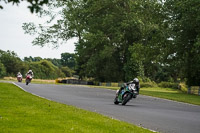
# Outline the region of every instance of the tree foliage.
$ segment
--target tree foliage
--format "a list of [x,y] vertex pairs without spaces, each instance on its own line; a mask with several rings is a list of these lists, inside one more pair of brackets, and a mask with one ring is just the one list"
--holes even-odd
[[46,60],[42,60],[38,62],[31,62],[29,65],[29,67],[34,73],[35,78],[48,79],[54,79],[58,77],[65,77],[65,74],[59,69],[50,62]]
[[43,11],[43,15],[51,16],[51,21],[59,14],[54,14],[51,9],[61,7],[59,12],[60,16],[55,23],[50,26],[42,25],[36,26],[32,23],[23,25],[25,32],[30,34],[37,33],[38,35],[33,42],[33,44],[43,46],[51,43],[57,46],[60,41],[66,41],[71,38],[77,37],[79,41],[76,45],[76,51],[77,71],[80,77],[92,77],[99,81],[121,81],[130,80],[135,77],[139,77],[143,78],[147,77],[157,82],[166,81],[175,81],[179,78],[183,79],[186,78],[188,85],[192,85],[199,84],[199,75],[200,61],[199,57],[200,41],[199,29],[200,19],[200,9],[200,0],[182,0],[178,1],[174,0],[169,0],[165,1],[159,0],[153,0],[149,1],[145,0],[111,0],[72,0],[70,1],[62,1],[52,2],[49,6],[49,10]]
[[[31,5],[27,7],[30,9],[31,13],[36,12],[36,13],[40,11],[38,10],[40,10],[42,5],[46,4],[50,1],[48,0],[27,0],[27,2]],[[18,5],[19,3],[23,1],[24,0],[2,0],[7,4],[8,3],[12,3],[14,6],[14,4]],[[3,9],[3,7],[4,6],[0,5],[0,9]]]
[[61,64],[62,66],[66,66],[72,69],[75,69],[76,61],[76,59],[75,54],[71,53],[62,53],[61,56]]
[[189,86],[192,85],[200,85],[200,75],[199,77],[200,69],[200,60],[199,56],[200,52],[200,12],[200,1],[198,0],[181,0],[177,1],[173,0],[169,0],[165,3],[166,9],[166,13],[168,13],[168,18],[167,18],[170,31],[172,31],[170,33],[172,40],[170,44],[169,42],[171,61],[175,64],[174,66],[182,71],[183,75],[182,76],[187,79],[187,83]]
[[37,62],[43,59],[40,57],[34,57],[30,56],[28,57],[24,57],[24,61],[29,62]]
[[61,67],[62,72],[67,76],[65,77],[72,77],[72,76],[74,72],[73,70],[66,66],[65,67]]
[[0,78],[4,77],[6,74],[6,69],[4,65],[0,62]]
[[15,52],[11,51],[7,51],[7,52],[0,50],[0,61],[4,66],[6,69],[8,75],[14,75],[19,71],[22,69],[22,64],[21,66],[22,62],[20,58],[19,58]]
[[[40,57],[25,57],[23,62],[20,58],[19,58],[15,52],[11,51],[4,51],[0,50],[0,77],[9,76],[16,76],[18,72],[21,72],[24,77],[27,72],[27,71],[31,69],[34,73],[34,78],[47,79],[54,79],[60,77],[71,77],[74,73],[75,72],[66,66],[61,67],[61,63],[60,60],[62,59],[43,59]],[[57,64],[57,66],[53,64],[53,63]]]

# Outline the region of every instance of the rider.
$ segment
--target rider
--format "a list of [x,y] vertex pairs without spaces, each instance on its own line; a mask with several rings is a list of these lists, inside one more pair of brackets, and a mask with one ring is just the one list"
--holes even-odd
[[[123,84],[123,85],[119,90],[117,94],[117,95],[121,93],[122,90],[130,84],[135,84],[137,93],[138,96],[139,94],[140,86],[138,78],[134,78],[133,81],[129,81],[129,82]],[[136,96],[133,97],[136,98]]]
[[30,74],[33,78],[34,77],[33,72],[34,71],[30,70],[26,73],[26,76]]
[[22,77],[22,74],[19,72],[18,71],[17,77],[20,76]]

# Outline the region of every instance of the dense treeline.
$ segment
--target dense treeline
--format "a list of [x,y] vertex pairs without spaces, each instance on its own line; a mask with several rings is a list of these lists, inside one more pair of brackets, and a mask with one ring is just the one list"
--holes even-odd
[[66,41],[71,38],[76,37],[78,38],[78,42],[76,45],[77,72],[80,77],[92,77],[99,81],[127,81],[132,79],[135,77],[141,77],[143,80],[150,79],[157,82],[164,81],[169,81],[186,80],[188,85],[200,85],[200,75],[200,58],[199,54],[200,44],[200,0],[169,0],[165,1],[159,0],[73,0],[69,1],[60,1],[52,2],[47,6],[51,7],[47,10],[41,11],[41,16],[52,16],[52,20],[58,15],[52,10],[57,8],[61,9],[61,12],[55,12],[60,14],[59,18],[56,23],[51,26],[36,26],[32,23],[24,24],[23,27],[26,33],[34,34],[38,34],[38,36],[33,42],[33,44],[43,46],[46,44],[51,43],[55,45],[61,40]]
[[[34,78],[45,79],[54,79],[60,77],[70,77],[74,74],[75,62],[74,54],[66,53],[62,53],[61,57],[63,58],[61,59],[53,59],[47,58],[49,59],[43,59],[40,57],[24,57],[24,59],[22,60],[18,57],[16,53],[12,51],[4,51],[0,50],[0,77],[9,76],[16,76],[17,73],[20,72],[24,75],[29,69],[33,70],[34,74]],[[74,62],[73,66],[71,62],[72,59]],[[70,62],[69,65],[67,62]],[[73,60],[72,58],[73,56]]]

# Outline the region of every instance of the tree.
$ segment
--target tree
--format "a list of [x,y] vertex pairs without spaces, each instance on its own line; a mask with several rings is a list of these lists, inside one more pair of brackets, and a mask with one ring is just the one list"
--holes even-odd
[[65,67],[61,67],[61,71],[65,74],[66,77],[72,77],[72,74],[75,72],[68,67],[66,65]]
[[31,56],[27,57],[24,57],[24,61],[27,62],[32,62],[33,61],[33,57]]
[[40,57],[34,57],[30,56],[28,57],[24,57],[24,61],[31,62],[37,62],[43,59]]
[[[153,0],[149,1],[143,0],[129,0],[125,1],[121,0],[115,0],[111,1],[105,0],[77,0],[75,1],[59,1],[50,5],[56,8],[59,7],[63,7],[60,12],[61,18],[57,22],[51,26],[39,26],[38,37],[32,42],[34,44],[43,46],[50,43],[57,45],[61,41],[66,41],[70,38],[77,37],[79,40],[76,46],[76,58],[78,66],[77,69],[80,77],[93,77],[99,81],[122,81],[131,79],[138,76],[148,77],[155,81],[168,80],[172,77],[175,82],[179,77],[183,79],[186,78],[188,86],[195,85],[199,85],[199,77],[200,60],[199,56],[200,42],[200,18],[199,14],[200,0],[168,0],[164,2],[161,0]],[[32,24],[24,24],[24,28],[27,33],[36,33],[37,27]],[[51,11],[43,11],[45,15],[50,14],[54,18],[56,14],[51,14]]]
[[55,59],[57,58],[50,59],[52,58],[48,58],[44,59],[47,60],[53,63],[55,66],[59,67],[63,66],[61,64],[61,59]]
[[4,65],[0,62],[0,78],[4,77],[6,74],[6,69]]
[[17,74],[17,72],[21,71],[21,70],[23,66],[22,67],[22,62],[21,60],[14,51],[10,51],[8,50],[7,52],[0,50],[0,61],[3,65],[4,63],[4,66],[6,69],[8,75],[12,75],[13,76]]
[[66,66],[72,69],[75,69],[76,62],[75,58],[75,54],[71,53],[62,53],[61,56],[61,64],[62,66]]
[[[140,43],[145,45],[150,37],[152,37],[157,27],[153,24],[157,22],[159,21],[154,22],[153,18],[157,18],[151,14],[159,14],[160,10],[159,11],[161,3],[156,0],[149,2],[137,0],[135,1],[129,0],[125,1],[119,0],[112,1],[104,0],[99,1],[97,0],[89,1],[91,0],[75,0],[77,1],[58,2],[55,7],[63,7],[62,11],[60,12],[62,17],[61,19],[57,20],[57,23],[47,27],[43,26],[40,26],[39,36],[33,41],[33,44],[39,45],[43,46],[49,43],[58,44],[59,40],[67,40],[72,37],[76,37],[80,40],[76,45],[78,67],[77,70],[80,77],[93,77],[97,80],[102,81],[121,81],[125,80],[125,77],[130,77],[126,79],[129,79],[139,75],[137,73],[131,77],[125,75],[130,73],[132,69],[126,69],[132,67],[131,65],[137,63],[136,66],[141,66],[139,70],[143,73],[144,63],[140,61],[135,63],[135,60],[130,59],[133,51],[130,51],[129,48],[134,45]],[[31,34],[35,32],[37,27],[32,24],[24,24],[23,28],[24,28],[26,32]],[[151,16],[146,16],[143,12],[147,13]],[[150,60],[146,66],[151,65]],[[147,27],[145,22],[149,22]],[[151,18],[150,21],[145,17]],[[154,8],[156,10],[149,10]],[[148,35],[149,38],[144,37]],[[150,9],[146,11],[146,8]],[[52,13],[49,10],[48,13]],[[149,49],[152,47],[150,45]]]
[[[50,1],[48,0],[28,0],[26,1],[32,5],[28,6],[28,7],[32,13],[34,12],[38,13],[36,12],[40,12],[38,11],[40,10],[42,5],[46,4]],[[8,3],[12,3],[14,6],[14,4],[18,5],[19,3],[23,1],[24,0],[2,0],[7,4]],[[3,9],[3,7],[4,6],[0,5],[0,9]]]
[[199,56],[200,42],[200,8],[199,10],[200,5],[200,1],[198,0],[178,0],[180,1],[173,0],[169,0],[165,2],[166,12],[168,17],[167,20],[168,25],[171,32],[171,42],[169,46],[170,47],[169,52],[169,56],[172,61],[172,62],[176,62],[177,67],[175,68],[180,68],[180,69],[183,73],[183,77],[187,78],[187,82],[188,86],[195,85],[200,85],[200,78],[199,74],[200,70],[200,60]]
[[59,68],[55,66],[49,61],[45,60],[42,60],[38,62],[33,62],[29,63],[29,69],[33,70],[34,74],[35,79],[36,78],[47,79],[54,79],[60,77],[65,77],[65,75]]

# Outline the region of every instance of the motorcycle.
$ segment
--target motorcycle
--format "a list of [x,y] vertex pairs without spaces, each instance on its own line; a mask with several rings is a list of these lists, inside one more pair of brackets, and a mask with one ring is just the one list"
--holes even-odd
[[133,98],[136,98],[137,94],[138,94],[136,88],[135,84],[130,84],[127,86],[122,90],[121,90],[120,94],[118,89],[116,93],[117,94],[114,100],[114,104],[119,104],[120,102],[123,106],[124,105],[128,102]]
[[29,73],[26,77],[26,85],[27,85],[31,82],[32,78],[32,77]]
[[22,82],[22,75],[18,75],[17,78],[18,82]]

